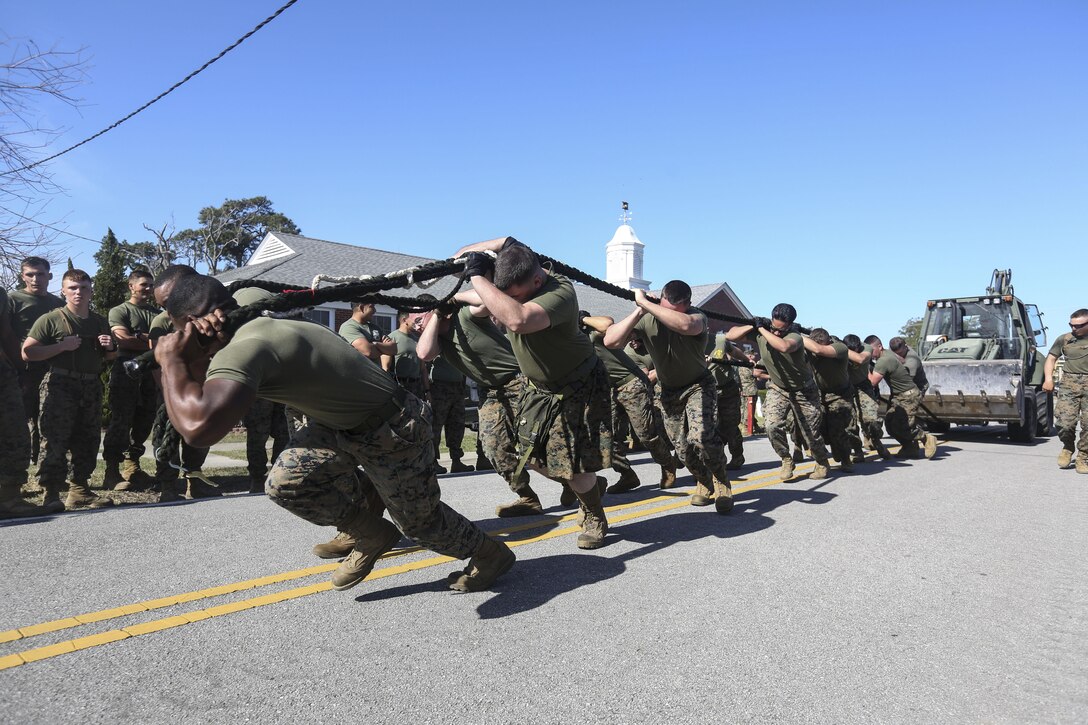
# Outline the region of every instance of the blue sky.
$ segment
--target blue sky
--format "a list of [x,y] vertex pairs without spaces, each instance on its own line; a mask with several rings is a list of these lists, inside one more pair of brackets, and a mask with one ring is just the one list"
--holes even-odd
[[[443,258],[465,242],[510,234],[582,269],[604,276],[604,246],[616,228],[620,200],[630,201],[635,229],[646,245],[645,275],[657,286],[675,277],[697,284],[726,280],[754,313],[765,314],[779,300],[797,305],[801,321],[837,332],[891,336],[933,296],[981,293],[994,267],[1012,267],[1017,293],[1046,312],[1052,335],[1063,330],[1069,312],[1087,304],[1072,255],[1088,238],[1088,2],[737,2],[677,3],[341,2],[301,0],[273,23],[181,89],[114,131],[53,163],[57,181],[69,190],[52,205],[73,233],[99,239],[108,227],[131,242],[148,237],[141,224],[192,226],[199,208],[232,198],[266,194],[310,236]],[[48,119],[70,129],[61,142],[73,143],[128,113],[207,60],[278,7],[278,2],[78,3],[42,1],[7,5],[2,31],[61,48],[87,46],[92,62],[80,112],[47,106]],[[92,269],[93,244],[73,239],[69,251],[77,264]]]

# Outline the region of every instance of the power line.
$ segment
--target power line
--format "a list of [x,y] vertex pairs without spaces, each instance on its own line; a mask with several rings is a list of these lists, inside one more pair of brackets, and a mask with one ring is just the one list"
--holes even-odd
[[17,169],[1,173],[1,177],[20,173],[57,158],[99,137],[122,124],[172,92],[220,59],[269,23],[299,0],[290,0],[243,36],[210,60],[162,93],[124,117],[89,137],[53,155]]
[[68,231],[34,219],[14,211],[6,207],[0,205],[0,210],[33,224],[76,238],[92,242],[96,244],[101,244],[102,240],[97,240],[73,233]]

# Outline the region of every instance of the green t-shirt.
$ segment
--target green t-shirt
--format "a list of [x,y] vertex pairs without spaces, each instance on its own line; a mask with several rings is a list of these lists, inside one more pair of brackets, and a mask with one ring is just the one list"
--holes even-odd
[[12,314],[12,327],[21,342],[25,340],[33,324],[42,316],[50,311],[65,306],[64,301],[52,294],[34,295],[22,290],[16,290],[8,293],[8,306]]
[[928,385],[928,380],[924,370],[924,366],[918,353],[910,348],[902,361],[916,386],[921,390],[925,389]]
[[707,373],[705,353],[709,333],[706,324],[706,318],[701,311],[692,308],[691,312],[703,318],[704,330],[699,335],[683,335],[668,328],[659,322],[656,317],[648,313],[642,316],[634,326],[634,331],[643,341],[645,347],[653,360],[658,380],[662,388],[675,389],[686,388],[698,380]]
[[908,392],[912,390],[918,390],[907,369],[899,360],[895,354],[889,350],[884,350],[874,365],[874,372],[881,374],[891,390],[893,395]]
[[640,378],[648,385],[649,381],[642,369],[621,349],[609,349],[604,344],[603,333],[592,331],[589,336],[599,357],[604,364],[609,377],[611,387],[618,388],[636,378]]
[[520,373],[519,366],[508,339],[487,316],[474,317],[468,307],[461,307],[451,319],[448,330],[439,336],[441,355],[444,359],[481,385],[490,388],[501,388]]
[[524,334],[508,332],[512,350],[523,373],[532,380],[543,385],[553,385],[565,382],[572,373],[595,354],[592,343],[579,327],[577,296],[572,283],[564,277],[548,272],[547,278],[536,294],[530,301],[540,306],[548,315],[549,327],[532,333]]
[[[132,334],[143,333],[150,337],[151,325],[155,317],[159,314],[160,310],[150,305],[137,305],[130,302],[125,302],[110,309],[108,317],[110,328],[122,327]],[[130,359],[141,353],[131,350],[119,350],[120,359]]]
[[1065,333],[1059,336],[1048,353],[1059,358],[1064,355],[1065,360],[1063,369],[1064,373],[1081,374],[1088,374],[1088,337],[1078,338],[1074,337],[1072,333]]
[[416,352],[417,338],[413,335],[404,333],[399,330],[395,330],[390,333],[390,337],[397,343],[397,351],[394,361],[393,375],[401,379],[417,379],[422,377],[423,371],[422,364]]
[[[724,365],[710,362],[708,366],[719,390],[725,390],[732,386],[737,386],[739,382],[738,368],[728,364]],[[729,343],[725,338],[725,333],[715,333],[713,340],[708,340],[708,355],[716,350],[722,353],[722,360],[727,361],[732,359],[727,353]]]
[[465,377],[461,372],[442,356],[440,355],[432,361],[430,372],[430,380],[434,382],[463,384],[465,381]]
[[234,291],[231,296],[236,301],[239,306],[245,306],[273,298],[275,294],[259,287],[244,287]]
[[[870,361],[860,364],[849,361],[848,367],[850,382],[855,386],[868,384],[868,376],[870,369]],[[863,344],[863,352],[872,353],[872,349],[871,345]]]
[[809,359],[818,388],[824,393],[842,393],[850,388],[849,364],[848,349],[844,343],[837,341],[832,341],[831,345],[834,349],[836,355],[833,359],[810,353]]
[[779,352],[771,347],[762,333],[758,333],[757,342],[760,352],[760,357],[773,385],[788,392],[799,391],[814,382],[813,370],[808,363],[802,336],[795,331],[787,334],[781,339],[798,341],[798,348],[789,354]]
[[653,360],[648,352],[638,353],[628,344],[624,349],[624,351],[630,359],[640,366],[639,367],[646,371],[653,370],[654,366]]
[[101,335],[111,335],[110,326],[105,317],[90,311],[88,318],[80,318],[65,308],[59,308],[38,318],[31,327],[28,337],[44,345],[53,345],[69,335],[77,335],[82,338],[81,345],[74,351],[61,353],[45,361],[53,368],[59,368],[85,374],[96,374],[101,371],[103,356],[107,353],[98,346],[97,337]]
[[348,318],[340,327],[338,332],[347,342],[352,343],[356,340],[363,339],[372,344],[381,341],[381,333],[373,329],[369,323],[361,323],[352,318]]
[[167,312],[161,312],[152,319],[149,332],[149,338],[155,340],[164,335],[174,332],[174,326]]
[[206,379],[227,379],[240,383],[256,391],[257,397],[290,406],[330,428],[344,430],[358,426],[364,418],[387,402],[397,387],[396,383],[373,362],[360,354],[331,329],[306,321],[261,317],[243,325],[225,347],[214,355]]

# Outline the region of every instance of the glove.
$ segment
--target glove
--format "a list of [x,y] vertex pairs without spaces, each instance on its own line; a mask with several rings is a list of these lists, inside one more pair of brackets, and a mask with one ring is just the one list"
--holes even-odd
[[771,322],[770,318],[762,317],[755,317],[752,321],[753,326],[757,328],[764,328],[769,330],[772,329]]
[[476,276],[485,276],[494,269],[494,260],[490,255],[480,252],[470,252],[466,255],[465,272],[465,276],[469,278]]

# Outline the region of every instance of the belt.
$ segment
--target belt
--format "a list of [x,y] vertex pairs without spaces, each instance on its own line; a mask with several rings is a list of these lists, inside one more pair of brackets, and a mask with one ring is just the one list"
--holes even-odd
[[95,380],[99,379],[99,373],[82,373],[62,368],[54,367],[50,369],[50,374],[73,378],[86,381]]
[[403,405],[407,397],[408,393],[404,388],[398,387],[392,395],[390,399],[377,409],[366,416],[361,423],[353,428],[345,431],[352,435],[363,435],[368,434],[378,429],[395,415],[403,409]]

